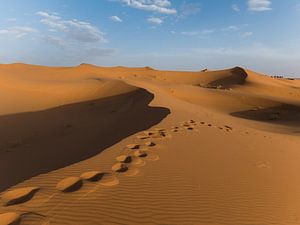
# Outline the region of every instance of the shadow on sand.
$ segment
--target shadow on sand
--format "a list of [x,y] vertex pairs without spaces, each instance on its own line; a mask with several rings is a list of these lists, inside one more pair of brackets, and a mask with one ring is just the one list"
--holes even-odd
[[243,68],[237,67],[236,67],[229,70],[228,71],[228,76],[225,76],[209,83],[208,86],[209,87],[217,87],[226,88],[230,88],[235,85],[241,85],[245,83],[248,76],[246,72]]
[[0,191],[31,177],[73,164],[91,157],[99,153],[123,139],[135,133],[149,128],[158,123],[170,113],[170,109],[158,107],[151,107],[148,105],[154,97],[153,94],[141,89],[133,92],[117,96],[96,100],[67,105],[41,111],[0,116],[0,175],[1,179],[0,186]]
[[[265,108],[259,108],[251,110],[237,112],[231,113],[231,115],[237,117],[252,120],[270,123],[272,124],[285,126],[290,128],[290,131],[294,133],[299,133],[295,131],[299,130],[300,126],[300,107],[295,105],[283,104],[277,106],[273,107]],[[298,129],[296,130],[295,129],[296,127]]]

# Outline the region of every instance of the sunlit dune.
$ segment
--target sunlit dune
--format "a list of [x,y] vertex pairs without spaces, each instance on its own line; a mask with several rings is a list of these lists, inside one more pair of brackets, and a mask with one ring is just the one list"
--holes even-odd
[[300,168],[300,80],[278,79],[238,67],[218,71],[208,70],[193,72],[156,70],[155,68],[101,67],[85,64],[74,67],[48,67],[23,64],[0,65],[0,187],[1,193],[0,224],[83,224],[175,224],[207,225],[228,224],[270,224],[291,225],[300,223],[300,181],[298,172]]

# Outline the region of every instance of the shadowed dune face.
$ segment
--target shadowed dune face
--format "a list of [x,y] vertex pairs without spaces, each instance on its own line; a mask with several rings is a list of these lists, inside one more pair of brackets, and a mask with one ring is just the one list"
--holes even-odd
[[240,85],[244,84],[248,75],[244,69],[239,67],[236,67],[227,71],[228,75],[226,76],[222,76],[221,78],[217,78],[217,79],[209,83],[209,86],[213,86],[216,87],[221,86],[225,88],[229,88],[235,85]]
[[242,85],[246,83],[246,80],[248,76],[247,72],[242,68],[240,67],[236,67],[234,68],[225,70],[217,71],[213,71],[205,72],[205,74],[202,74],[202,79],[200,79],[200,83],[198,85],[202,87],[208,88],[225,89],[233,87],[237,85]]
[[54,170],[80,161],[86,159],[99,153],[110,146],[131,135],[139,131],[147,129],[158,123],[171,112],[166,108],[148,106],[154,96],[145,90],[140,89],[126,94],[90,101],[77,103],[63,106],[42,111],[3,116],[0,117],[0,175],[1,179],[0,186],[1,191],[12,185],[36,175]]
[[280,105],[272,107],[266,108],[259,108],[251,110],[248,110],[236,112],[231,113],[232,116],[236,116],[237,117],[246,119],[260,121],[275,124],[288,126],[294,128],[300,128],[300,107],[298,106],[286,104],[280,104]]

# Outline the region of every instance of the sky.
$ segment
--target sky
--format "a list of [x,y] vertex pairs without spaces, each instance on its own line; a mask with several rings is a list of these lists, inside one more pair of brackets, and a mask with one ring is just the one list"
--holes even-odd
[[120,65],[134,67],[150,66],[157,69],[176,70],[192,70],[197,71],[205,68],[214,69],[220,69],[240,66],[271,75],[279,75],[300,77],[300,0],[84,0],[0,0],[0,63],[9,63],[20,62],[32,64],[55,66],[73,66],[83,63],[88,63],[103,66],[116,66]]

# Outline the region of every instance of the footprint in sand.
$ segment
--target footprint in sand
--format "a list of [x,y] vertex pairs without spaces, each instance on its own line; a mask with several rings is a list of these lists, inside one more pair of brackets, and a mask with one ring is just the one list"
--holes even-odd
[[179,131],[181,128],[177,126],[172,126],[170,130],[170,131],[175,133],[179,132]]
[[4,194],[1,198],[4,206],[6,206],[23,203],[28,201],[33,198],[33,197],[35,194],[40,188],[36,187],[23,187],[25,188],[20,188],[9,191],[5,193]]
[[120,173],[122,172],[126,172],[128,169],[127,165],[123,163],[117,162],[119,163],[115,163],[112,167],[112,171]]
[[85,172],[80,175],[80,177],[81,179],[89,181],[94,182],[98,181],[103,177],[104,173],[99,171],[87,171],[89,172]]
[[141,150],[138,150],[134,151],[133,155],[137,157],[142,157],[140,158],[147,157],[147,155],[148,155],[146,151]]
[[140,145],[136,144],[128,144],[126,147],[130,149],[139,149]]
[[146,135],[138,135],[136,137],[139,139],[143,139],[141,140],[147,139],[150,137]]
[[166,137],[166,133],[161,131],[157,131],[159,132],[155,132],[155,133],[151,135],[151,138],[162,138]]
[[233,128],[227,125],[224,126],[226,129],[233,130]]
[[268,162],[258,162],[257,164],[256,162],[256,167],[262,169],[266,169],[270,168],[270,163]]
[[157,161],[161,158],[159,156],[155,154],[152,154],[148,156],[147,159],[149,161]]
[[102,178],[99,183],[100,185],[108,187],[114,186],[119,184],[119,179],[114,175],[110,173],[104,173],[103,177]]
[[152,147],[156,145],[154,142],[149,141],[145,143],[145,146]]
[[82,184],[82,179],[79,177],[69,177],[67,178],[66,178],[57,183],[56,188],[58,190],[62,192],[72,192],[77,190],[80,189],[83,183]]
[[21,214],[20,214],[16,212],[8,212],[0,214],[0,225],[16,225],[20,223],[21,221]]
[[41,218],[42,218],[43,221],[39,221],[44,223],[41,224],[45,224],[45,219],[46,219],[44,215],[38,213],[32,212],[22,212],[24,213],[16,212],[8,212],[0,214],[0,225],[19,225],[22,221],[22,217],[29,215],[37,216]]
[[117,157],[116,160],[121,163],[130,163],[132,161],[132,157],[129,155],[121,155]]
[[194,130],[194,128],[192,127],[186,127],[186,130]]
[[130,169],[126,172],[125,176],[132,177],[138,175],[140,172],[141,171],[137,168],[128,168]]
[[146,163],[142,158],[136,157],[135,156],[131,164],[132,165],[140,167],[145,166]]
[[144,131],[143,133],[148,136],[150,136],[154,134],[154,132],[152,131]]

